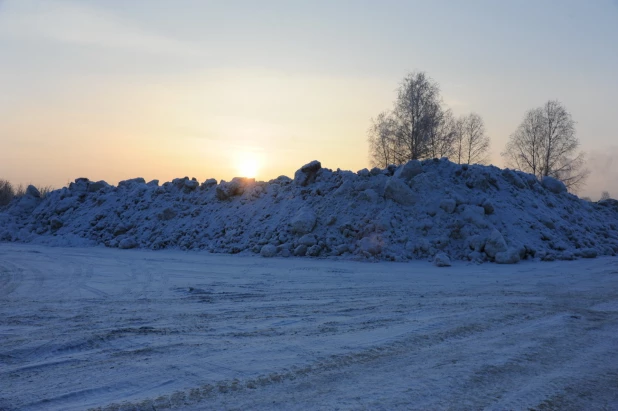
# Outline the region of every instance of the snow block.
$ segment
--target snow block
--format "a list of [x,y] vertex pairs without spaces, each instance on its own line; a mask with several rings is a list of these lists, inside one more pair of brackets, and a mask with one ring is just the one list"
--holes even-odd
[[100,181],[94,182],[90,182],[88,185],[88,192],[97,192],[105,188],[107,188],[111,186],[103,180]]
[[520,261],[520,254],[518,249],[514,248],[509,248],[505,251],[500,251],[495,254],[495,262],[499,264],[514,264]]
[[56,230],[60,228],[64,225],[63,221],[60,218],[56,217],[52,217],[49,222],[50,226],[50,227],[52,230]]
[[400,179],[396,178],[390,178],[387,182],[385,186],[384,192],[384,196],[386,199],[390,199],[399,204],[404,205],[411,205],[415,204],[417,200],[416,196],[409,187],[409,186]]
[[394,177],[402,179],[406,181],[410,180],[417,175],[423,173],[423,170],[421,162],[417,160],[412,160],[396,169]]
[[222,181],[216,188],[216,195],[219,200],[226,200],[232,197],[242,195],[244,192],[246,187],[256,181],[252,178],[235,177],[229,182]]
[[137,178],[136,178],[125,180],[119,182],[118,187],[129,187],[133,185],[140,184],[146,184],[146,182],[144,178],[139,177]]
[[497,253],[507,251],[507,245],[502,234],[498,230],[494,229],[491,233],[487,240],[485,244],[484,250],[487,255],[491,258],[495,258]]
[[542,186],[548,190],[556,194],[559,194],[567,191],[567,189],[563,182],[560,181],[550,176],[545,176],[542,180]]
[[449,257],[447,254],[443,253],[438,253],[434,258],[433,262],[435,266],[440,267],[447,267],[451,266],[451,262]]
[[196,189],[199,185],[198,181],[194,179],[188,180],[188,179],[184,181],[184,185],[186,189],[190,191]]
[[297,185],[306,186],[313,183],[315,180],[318,172],[321,168],[321,162],[315,160],[305,165],[295,172],[294,181]]
[[363,238],[358,242],[358,246],[360,250],[364,253],[374,256],[382,252],[382,242],[380,238],[376,236],[369,236]]
[[310,233],[316,225],[317,218],[315,212],[311,209],[306,207],[299,210],[294,217],[290,221],[292,232],[301,235]]
[[271,244],[266,244],[261,248],[260,253],[262,256],[267,258],[274,257],[277,253],[277,247]]
[[28,185],[28,186],[26,190],[26,195],[37,198],[40,198],[41,196],[40,192],[39,191],[36,187],[32,185]]
[[77,206],[77,202],[75,198],[73,197],[67,197],[57,203],[55,208],[55,212],[60,214],[65,212],[69,209]]
[[34,210],[41,202],[41,197],[35,197],[31,195],[25,195],[15,201],[12,209],[9,212],[10,214],[15,216],[26,215],[30,215]]
[[455,200],[451,199],[445,199],[440,201],[440,208],[446,212],[446,213],[451,214],[455,211],[457,204]]
[[137,242],[132,238],[125,238],[119,242],[118,247],[121,249],[131,249],[137,247]]
[[217,185],[217,180],[213,178],[212,178],[205,180],[201,185],[201,189],[207,189]]
[[298,241],[298,243],[306,246],[309,247],[313,246],[317,244],[317,240],[315,236],[311,234],[306,234],[301,237]]

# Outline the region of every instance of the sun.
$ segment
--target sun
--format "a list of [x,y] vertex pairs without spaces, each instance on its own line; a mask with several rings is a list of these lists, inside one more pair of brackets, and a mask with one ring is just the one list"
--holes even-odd
[[256,155],[248,153],[244,153],[238,156],[237,163],[237,170],[239,174],[239,177],[255,178],[257,176],[260,166],[259,161]]

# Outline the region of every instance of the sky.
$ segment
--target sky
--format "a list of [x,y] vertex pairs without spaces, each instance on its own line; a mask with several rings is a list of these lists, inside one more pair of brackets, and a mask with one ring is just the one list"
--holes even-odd
[[369,166],[367,131],[372,117],[392,107],[398,85],[408,72],[422,70],[440,84],[444,102],[457,116],[475,112],[483,117],[491,143],[491,163],[501,167],[505,165],[500,153],[526,112],[553,98],[562,102],[576,121],[577,134],[588,157],[591,176],[579,194],[598,198],[603,190],[618,194],[618,0],[418,1],[315,0],[311,1],[93,0],[0,0],[0,178],[23,184],[62,186],[80,176],[112,183],[137,176],[164,181],[183,176],[224,179],[253,172],[260,181],[292,174],[302,165],[317,158],[326,168],[359,170]]

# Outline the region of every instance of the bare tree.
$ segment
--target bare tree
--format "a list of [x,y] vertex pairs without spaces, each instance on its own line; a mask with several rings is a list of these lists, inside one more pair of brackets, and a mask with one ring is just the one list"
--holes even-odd
[[369,130],[370,160],[372,166],[385,168],[390,164],[395,163],[396,137],[396,130],[397,128],[396,121],[389,112],[382,112],[373,120]]
[[608,191],[603,191],[602,193],[599,201],[602,201],[610,199],[611,197]]
[[583,153],[577,153],[579,141],[575,134],[575,123],[566,108],[559,101],[548,101],[544,106],[528,111],[516,131],[511,135],[505,151],[502,155],[507,158],[509,166],[534,174],[540,179],[545,176],[551,176],[560,180],[571,190],[575,190],[583,184],[589,172],[585,167],[585,158]]
[[443,109],[438,84],[423,72],[413,72],[405,77],[398,90],[397,98],[392,111],[382,113],[373,120],[369,132],[370,157],[373,165],[385,167],[389,164],[401,164],[413,159],[436,158],[452,155],[455,136],[455,123],[451,111]]
[[519,169],[541,177],[541,160],[542,152],[541,148],[542,132],[542,118],[541,109],[533,109],[526,113],[524,119],[515,132],[511,135],[506,147],[506,151],[501,155],[506,157],[511,167]]
[[441,101],[439,85],[423,72],[414,72],[405,77],[398,91],[398,96],[395,104],[394,115],[398,119],[400,144],[398,148],[397,158],[399,164],[409,160],[425,158],[428,154],[427,140],[438,124],[441,113]]
[[490,144],[490,140],[485,131],[484,123],[480,115],[473,113],[458,119],[455,128],[454,150],[456,159],[459,164],[469,164],[478,163],[482,164],[487,162],[487,157]]
[[436,125],[431,131],[427,143],[427,151],[428,157],[434,158],[451,157],[454,153],[454,148],[457,135],[456,128],[456,121],[450,109],[441,111],[440,115],[436,120]]

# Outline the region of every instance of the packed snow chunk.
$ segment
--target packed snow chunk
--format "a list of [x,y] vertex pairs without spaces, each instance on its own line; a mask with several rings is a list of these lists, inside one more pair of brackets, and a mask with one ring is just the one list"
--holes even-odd
[[370,171],[366,168],[363,169],[358,171],[357,174],[361,177],[369,177],[370,175]]
[[464,220],[477,226],[481,228],[485,228],[489,225],[484,219],[485,214],[485,210],[483,207],[471,205],[465,205],[463,211],[462,216]]
[[119,182],[118,187],[129,187],[133,185],[140,184],[146,184],[146,183],[145,179],[140,177],[141,178],[136,178],[125,180]]
[[507,251],[507,245],[505,240],[501,233],[496,229],[494,229],[489,236],[486,241],[484,249],[485,253],[491,258],[495,258],[497,253]]
[[184,185],[187,190],[191,191],[197,188],[199,185],[198,181],[194,179],[188,180],[188,179],[184,181]]
[[121,223],[117,225],[113,232],[114,237],[115,236],[118,236],[126,233],[132,228],[130,225],[123,223]]
[[13,206],[13,208],[8,212],[12,215],[16,216],[20,216],[25,214],[28,215],[32,213],[35,208],[39,205],[41,201],[41,197],[35,197],[31,195],[25,195],[20,198],[17,201]]
[[399,204],[404,205],[411,205],[415,204],[417,200],[415,195],[412,191],[407,184],[400,179],[396,178],[390,178],[387,182],[385,186],[384,192],[384,196],[386,199],[390,199]]
[[483,251],[487,240],[484,236],[478,235],[473,235],[467,238],[466,237],[465,243],[467,247],[474,251],[479,253]]
[[32,197],[39,198],[41,197],[41,195],[39,191],[36,187],[32,185],[28,185],[27,189],[26,190],[26,195],[28,195]]
[[88,178],[85,178],[81,177],[83,178],[78,178],[73,182],[69,184],[69,190],[73,191],[82,192],[86,192],[88,188],[88,186],[90,182]]
[[379,198],[379,196],[375,190],[371,189],[367,189],[359,193],[359,197],[358,195],[359,200],[367,201],[373,203],[377,202]]
[[120,249],[131,249],[137,247],[138,244],[137,243],[135,240],[135,239],[129,237],[129,238],[122,239],[119,243],[118,246]]
[[92,193],[97,192],[105,188],[107,188],[111,186],[106,182],[102,180],[100,181],[94,182],[90,182],[88,185],[88,191]]
[[57,203],[55,208],[55,212],[60,214],[65,212],[71,208],[73,207],[77,207],[77,202],[76,198],[72,197],[68,197],[61,200]]
[[271,180],[272,183],[276,183],[280,185],[286,185],[292,183],[293,181],[292,179],[284,175],[281,175],[276,178],[277,179]]
[[466,172],[467,177],[465,183],[468,188],[473,189],[477,189],[481,190],[486,191],[492,187],[499,188],[497,180],[488,169],[490,167],[486,167],[475,165],[469,166]]
[[349,251],[349,246],[346,244],[341,244],[336,246],[333,252],[334,255],[338,256],[343,254]]
[[208,189],[212,187],[217,185],[217,180],[213,178],[212,178],[205,180],[201,185],[201,189]]
[[256,181],[252,178],[236,177],[229,182],[222,181],[216,188],[216,195],[219,200],[226,200],[232,197],[242,195],[246,187]]
[[321,168],[321,162],[315,160],[305,165],[295,172],[294,181],[297,185],[306,186],[313,183],[315,180],[318,172]]
[[579,254],[584,258],[596,258],[598,254],[597,250],[596,250],[593,248],[586,248],[581,250],[580,250]]
[[524,189],[527,187],[523,180],[512,170],[508,169],[504,169],[501,174],[505,179],[513,185],[520,189]]
[[440,201],[440,208],[446,212],[446,213],[451,214],[455,211],[457,204],[455,200],[453,199],[444,199]]
[[267,244],[261,247],[260,254],[264,257],[268,257],[266,258],[274,257],[277,253],[277,247],[271,244]]
[[299,210],[290,222],[292,232],[298,234],[307,234],[313,231],[317,221],[317,218],[315,213],[311,208],[305,207]]
[[49,223],[52,230],[56,230],[60,228],[64,225],[63,221],[59,218],[54,216],[50,219]]
[[436,254],[436,255],[433,262],[438,267],[447,267],[451,266],[451,262],[449,256],[445,253],[440,253]]
[[495,262],[499,264],[514,264],[520,261],[520,253],[518,249],[511,247],[504,251],[500,251],[495,254]]
[[317,244],[317,240],[315,236],[311,234],[306,234],[301,237],[298,241],[299,244],[302,244],[308,247],[310,247]]
[[485,199],[482,203],[481,205],[483,208],[486,215],[490,215],[494,213],[495,209],[493,203]]
[[307,249],[307,253],[305,253],[309,256],[315,257],[319,256],[319,255],[321,251],[321,247],[318,245],[313,245]]
[[565,184],[558,180],[550,176],[545,176],[542,180],[542,186],[548,190],[554,193],[559,194],[567,191]]
[[294,255],[297,256],[305,256],[307,252],[308,248],[306,245],[301,244],[294,249]]
[[373,235],[371,236],[365,237],[358,241],[358,246],[361,251],[366,254],[374,256],[381,253],[383,247],[382,240],[377,236]]
[[417,160],[412,160],[396,169],[394,177],[402,179],[407,181],[411,179],[417,175],[423,173],[423,170],[421,162]]

